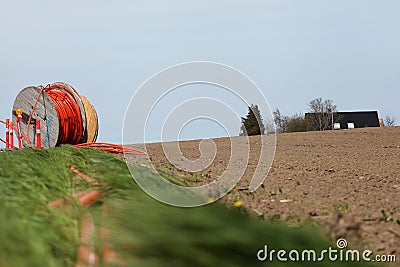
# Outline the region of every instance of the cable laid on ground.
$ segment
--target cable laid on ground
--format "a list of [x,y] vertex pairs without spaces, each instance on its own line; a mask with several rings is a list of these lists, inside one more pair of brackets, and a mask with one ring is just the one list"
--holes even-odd
[[145,152],[134,148],[125,146],[107,143],[87,143],[83,144],[80,144],[72,146],[75,148],[82,148],[87,147],[96,149],[100,150],[114,154],[130,154],[143,155],[147,155]]

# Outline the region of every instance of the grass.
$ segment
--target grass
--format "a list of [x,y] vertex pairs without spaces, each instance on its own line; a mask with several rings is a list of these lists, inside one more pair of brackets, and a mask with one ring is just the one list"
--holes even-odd
[[165,165],[163,166],[157,167],[157,172],[167,180],[176,185],[184,186],[187,187],[191,187],[195,186],[194,181],[189,179],[181,173],[173,170],[169,165]]
[[[268,222],[248,216],[243,208],[227,207],[217,204],[188,209],[168,206],[160,203],[146,195],[134,182],[124,162],[109,154],[91,149],[76,149],[65,147],[39,151],[27,149],[22,151],[0,153],[0,266],[52,266],[75,266],[76,250],[79,243],[79,222],[83,214],[88,210],[93,214],[97,225],[106,225],[110,230],[110,240],[125,266],[175,266],[262,266],[268,264],[257,261],[256,253],[266,245],[271,249],[313,249],[320,251],[334,245],[322,237],[318,230],[309,225],[293,228],[279,222]],[[48,206],[49,202],[85,189],[91,186],[83,182],[77,183],[69,171],[71,165],[90,176],[100,181],[102,185],[98,189],[108,194],[104,200],[110,211],[107,220],[100,221],[101,205],[84,208],[75,202],[62,209],[55,209]],[[314,262],[294,263],[293,266],[338,266],[342,263],[327,262]],[[135,175],[149,177],[154,174],[141,166],[134,169]],[[272,266],[289,266],[288,262],[280,262],[275,259]],[[345,266],[368,266],[364,263],[346,263]]]
[[337,209],[342,212],[346,212],[345,213],[349,211],[349,207],[348,203],[340,203],[337,205]]

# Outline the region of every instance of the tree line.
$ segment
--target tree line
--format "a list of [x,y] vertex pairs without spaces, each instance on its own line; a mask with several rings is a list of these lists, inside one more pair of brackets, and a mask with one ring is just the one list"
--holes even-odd
[[320,97],[312,100],[308,104],[308,108],[309,116],[308,120],[302,113],[297,113],[292,116],[288,116],[282,115],[279,109],[277,109],[273,112],[274,122],[276,126],[276,131],[279,133],[297,132],[301,132],[317,130],[322,131],[332,129],[332,124],[340,121],[340,117],[332,115],[337,112],[337,107],[332,99],[324,99]]
[[[298,132],[313,131],[317,130],[322,131],[332,129],[334,123],[340,122],[341,118],[339,115],[333,116],[338,110],[333,100],[319,97],[310,101],[307,105],[309,114],[307,119],[301,112],[290,116],[283,115],[278,108],[273,111],[273,121],[268,121],[264,122],[259,109],[258,106],[253,104],[248,107],[248,112],[246,116],[241,118],[242,122],[239,135],[262,135],[270,133],[283,133]],[[386,126],[395,126],[395,121],[393,117],[387,116],[384,121]]]

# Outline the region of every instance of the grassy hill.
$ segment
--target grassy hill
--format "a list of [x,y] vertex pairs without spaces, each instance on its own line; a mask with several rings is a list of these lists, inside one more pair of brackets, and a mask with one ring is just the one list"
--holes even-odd
[[[77,149],[65,147],[39,151],[27,149],[20,151],[0,153],[0,266],[75,266],[77,250],[80,242],[79,235],[81,217],[88,211],[93,214],[96,224],[106,226],[110,229],[109,239],[118,253],[119,263],[128,266],[260,266],[268,265],[279,266],[366,266],[366,263],[316,262],[293,263],[280,262],[275,258],[273,262],[258,262],[256,253],[266,245],[271,249],[301,250],[310,249],[320,250],[337,247],[321,237],[318,231],[311,226],[292,227],[276,222],[267,222],[250,217],[241,209],[214,204],[204,207],[188,209],[168,206],[154,200],[141,191],[132,178],[124,162],[107,153],[90,149]],[[69,170],[72,165],[82,172],[102,183],[95,188],[107,194],[102,201],[107,204],[109,210],[107,219],[101,219],[101,202],[85,209],[77,202],[73,202],[60,209],[49,207],[48,202],[94,187],[81,180],[76,180]],[[143,167],[136,167],[137,175],[149,176],[153,174]],[[95,236],[97,251],[100,252],[103,240]]]

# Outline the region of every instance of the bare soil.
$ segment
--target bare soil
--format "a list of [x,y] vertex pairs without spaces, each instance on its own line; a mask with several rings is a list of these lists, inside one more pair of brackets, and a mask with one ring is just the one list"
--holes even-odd
[[[268,177],[257,191],[251,194],[247,189],[258,162],[260,143],[264,141],[261,136],[250,137],[251,153],[247,169],[242,179],[232,192],[220,200],[228,205],[232,205],[239,198],[247,210],[256,216],[293,223],[313,222],[319,225],[327,231],[333,240],[340,237],[346,238],[352,248],[371,249],[376,254],[394,254],[400,259],[400,127],[386,127],[384,128],[368,128],[334,131],[278,134],[275,158]],[[211,165],[201,172],[193,173],[182,171],[171,165],[165,156],[160,143],[148,144],[146,148],[153,165],[159,169],[167,169],[194,181],[194,184],[203,184],[219,177],[228,164],[231,155],[229,138],[214,139],[217,149],[217,154]],[[199,141],[180,142],[180,149],[185,157],[192,160],[200,158]],[[235,137],[240,142],[247,142],[247,138]]]

